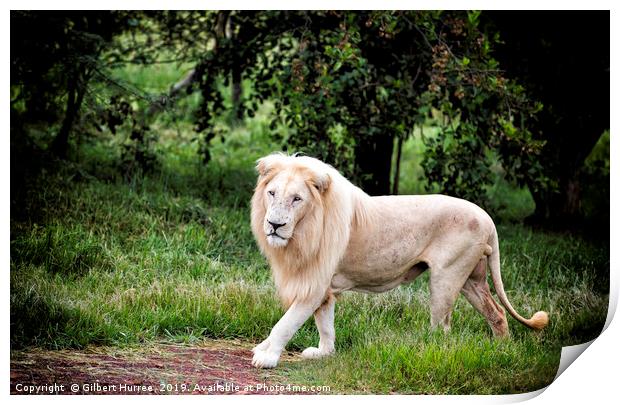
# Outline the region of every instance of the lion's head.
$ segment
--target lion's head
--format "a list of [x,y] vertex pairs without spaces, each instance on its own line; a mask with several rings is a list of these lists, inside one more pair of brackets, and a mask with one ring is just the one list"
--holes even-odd
[[253,227],[257,238],[265,241],[271,248],[284,248],[293,240],[299,240],[303,238],[307,241],[308,231],[316,232],[322,221],[315,222],[322,215],[323,199],[323,194],[328,190],[331,180],[325,168],[318,165],[311,158],[295,157],[278,154],[273,154],[258,160],[257,168],[259,177],[253,200]]
[[327,288],[337,265],[343,255],[348,244],[351,227],[364,222],[366,215],[361,200],[369,197],[343,177],[336,169],[316,159],[305,156],[289,156],[282,154],[272,154],[258,160],[257,169],[259,175],[251,206],[252,231],[262,251],[270,262],[276,285],[284,304],[288,306],[294,299],[302,299]]

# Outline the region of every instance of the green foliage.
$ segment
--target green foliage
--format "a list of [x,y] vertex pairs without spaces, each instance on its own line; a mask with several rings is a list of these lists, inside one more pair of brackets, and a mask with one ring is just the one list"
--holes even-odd
[[69,150],[71,132],[76,124],[96,125],[100,94],[94,91],[98,83],[109,82],[108,67],[102,59],[102,54],[111,47],[115,36],[129,29],[126,12],[69,12],[13,11],[11,15],[11,37],[12,41],[11,64],[11,93],[12,137],[19,137],[36,125],[47,127],[59,125],[58,132],[52,137],[48,136],[40,147],[50,149],[57,157],[66,158]]
[[416,126],[427,126],[433,110],[438,111],[442,118],[432,124],[442,128],[437,137],[423,138],[427,144],[424,166],[428,188],[484,203],[483,188],[490,183],[489,151],[496,151],[511,179],[523,185],[525,176],[534,184],[542,184],[547,180],[540,176],[536,155],[542,144],[534,140],[527,129],[527,124],[540,107],[527,99],[522,87],[504,77],[492,55],[492,47],[497,38],[488,38],[478,29],[480,13],[398,12],[231,12],[211,17],[213,27],[225,20],[230,33],[215,35],[214,46],[203,58],[198,68],[203,99],[198,128],[208,130],[205,139],[207,143],[218,134],[212,118],[222,112],[224,104],[216,82],[222,77],[226,86],[243,76],[255,85],[240,104],[251,117],[264,100],[274,100],[275,109],[270,127],[275,130],[277,123],[292,129],[285,139],[287,148],[308,153],[330,162],[372,193],[388,189],[393,139],[409,137]]
[[157,165],[157,157],[153,147],[158,138],[146,122],[144,114],[140,109],[137,98],[117,93],[112,95],[109,102],[100,113],[97,125],[100,132],[118,138],[119,159],[118,164],[120,171],[127,179],[144,172],[152,171]]
[[596,144],[589,156],[585,159],[584,166],[579,175],[584,188],[581,210],[588,220],[598,222],[602,228],[609,226],[610,206],[610,131],[605,131]]
[[117,20],[111,13],[47,13],[27,11],[11,11],[11,107],[20,114],[25,114],[24,118],[33,121],[41,120],[50,121],[58,120],[64,112],[62,100],[71,76],[78,75],[80,81],[86,82],[96,66],[98,56],[105,45],[116,32]]
[[[528,124],[535,116],[540,107],[528,99],[521,86],[513,80],[508,80],[498,68],[498,63],[492,56],[492,49],[497,40],[484,35],[478,28],[479,12],[469,12],[465,21],[462,15],[451,16],[443,20],[445,26],[441,31],[429,30],[428,35],[437,45],[433,46],[431,79],[427,91],[423,96],[427,104],[438,108],[432,115],[432,123],[441,129],[438,135],[422,138],[427,146],[422,164],[429,187],[437,187],[440,191],[486,205],[485,188],[492,183],[493,176],[490,169],[493,162],[493,156],[497,156],[509,179],[523,187],[527,179],[530,185],[542,184],[548,180],[541,175],[537,156],[544,143],[534,139],[528,128]],[[427,106],[422,112],[429,111]]]
[[[128,178],[156,169],[160,162],[156,142],[160,125],[185,129],[192,124],[204,164],[214,158],[212,147],[246,121],[268,110],[266,121],[272,147],[311,154],[331,163],[371,194],[390,193],[392,176],[394,139],[398,145],[421,129],[434,127],[432,135],[423,130],[424,155],[422,161],[424,190],[463,197],[486,207],[494,204],[486,199],[486,190],[495,183],[494,167],[500,165],[507,181],[530,190],[536,204],[536,215],[545,217],[556,211],[569,214],[578,209],[590,216],[604,212],[604,200],[579,202],[581,195],[564,196],[576,187],[573,178],[580,175],[584,184],[606,179],[580,167],[599,132],[578,126],[586,134],[583,151],[562,140],[565,132],[575,140],[569,120],[584,108],[561,115],[567,97],[549,97],[540,86],[551,79],[535,65],[531,73],[523,72],[518,58],[537,55],[540,40],[516,36],[518,29],[499,14],[475,11],[271,11],[39,12],[16,11],[12,13],[11,97],[12,139],[28,136],[43,149],[50,148],[64,158],[69,146],[114,133],[121,126],[121,140],[108,143],[117,149],[118,163]],[[516,61],[506,57],[506,38],[522,47]],[[559,55],[566,45],[556,37],[550,37],[551,51]],[[605,117],[600,107],[587,116]],[[605,64],[604,56],[592,64],[598,69]],[[539,28],[546,39],[553,29]],[[577,201],[560,208],[562,201]],[[596,24],[596,18],[588,18],[587,24]],[[579,88],[580,95],[591,90]]]
[[[433,18],[428,14],[414,14],[382,12],[314,12],[303,14],[304,29],[293,31],[293,38],[278,39],[278,46],[286,46],[287,52],[274,59],[259,59],[256,67],[250,69],[250,77],[254,77],[257,83],[257,93],[263,98],[277,98],[278,117],[293,126],[295,133],[287,139],[287,147],[320,157],[332,163],[355,181],[362,182],[371,193],[384,186],[386,178],[380,178],[374,167],[384,165],[387,157],[387,176],[394,136],[405,136],[414,124],[420,91],[424,86],[423,64],[425,55],[423,39],[416,31],[417,23],[409,18]],[[271,76],[277,80],[264,80]]]

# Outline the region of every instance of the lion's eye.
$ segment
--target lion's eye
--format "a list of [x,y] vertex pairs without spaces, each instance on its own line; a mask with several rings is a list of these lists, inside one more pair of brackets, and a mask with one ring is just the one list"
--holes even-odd
[[268,194],[272,196],[276,195],[275,194],[275,192],[273,191],[268,191]]
[[293,202],[297,202],[302,200],[301,197],[297,196],[296,195],[293,199]]

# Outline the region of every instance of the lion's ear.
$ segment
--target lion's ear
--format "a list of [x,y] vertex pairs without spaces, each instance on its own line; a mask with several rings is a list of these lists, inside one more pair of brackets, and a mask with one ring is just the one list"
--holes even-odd
[[260,177],[266,176],[267,174],[281,166],[281,160],[282,156],[278,154],[272,154],[259,159],[258,158],[256,169]]
[[319,192],[324,193],[329,187],[331,183],[331,179],[328,173],[321,173],[319,174],[314,174],[312,181],[313,185],[317,188]]

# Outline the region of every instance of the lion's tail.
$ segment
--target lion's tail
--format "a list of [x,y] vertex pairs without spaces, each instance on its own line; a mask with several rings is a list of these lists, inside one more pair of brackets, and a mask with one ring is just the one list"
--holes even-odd
[[492,251],[489,257],[489,266],[491,271],[491,275],[496,292],[503,305],[513,317],[523,324],[534,330],[540,330],[547,326],[549,319],[548,313],[543,311],[538,311],[529,319],[527,319],[518,314],[509,301],[504,290],[500,269],[500,259],[498,237],[495,231],[489,241]]

